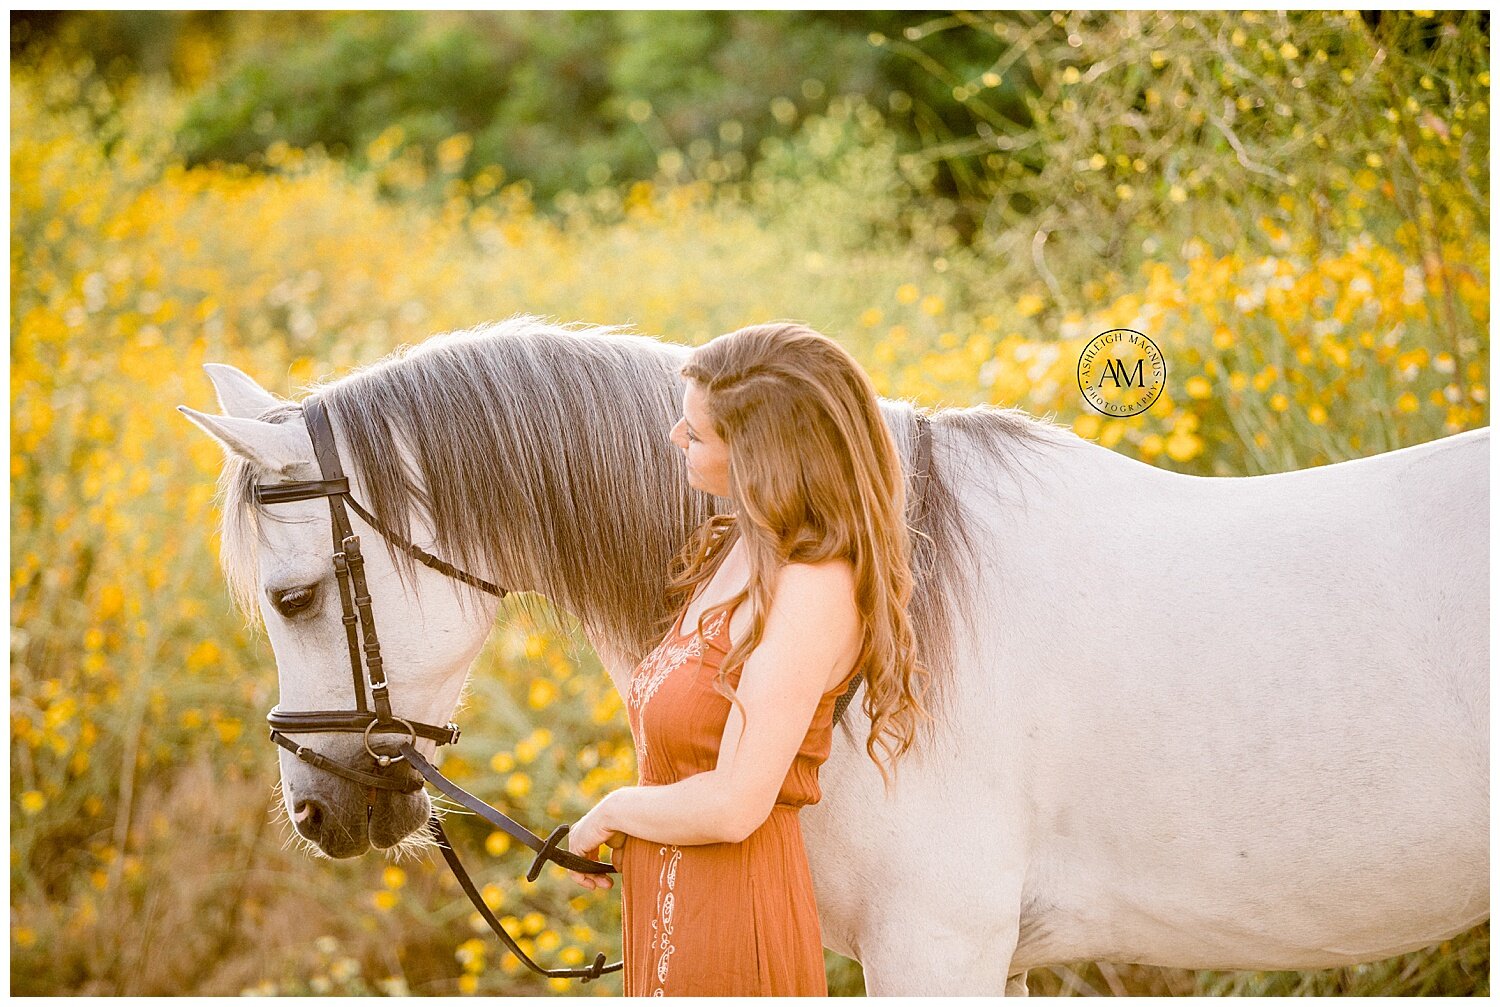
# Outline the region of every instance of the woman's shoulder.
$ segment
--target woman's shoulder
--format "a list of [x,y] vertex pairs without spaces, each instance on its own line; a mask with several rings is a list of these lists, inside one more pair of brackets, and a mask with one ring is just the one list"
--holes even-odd
[[845,558],[834,558],[811,563],[797,562],[784,564],[778,571],[773,593],[772,608],[783,607],[791,611],[817,615],[820,619],[856,621],[857,617],[855,573],[852,564]]
[[777,590],[789,587],[796,592],[823,591],[845,587],[852,593],[854,586],[854,567],[846,557],[834,557],[814,562],[790,562],[783,565],[777,572]]
[[[836,558],[815,562],[794,562],[781,565],[772,576],[770,606],[764,633],[778,639],[784,630],[800,641],[810,625],[819,627],[821,633],[836,632],[842,627],[851,631],[857,629],[859,620],[853,565],[845,558]],[[738,640],[748,631],[752,616],[752,606],[740,603],[749,600],[749,595],[731,605],[730,637]]]
[[762,642],[773,654],[769,665],[813,669],[831,676],[824,692],[848,677],[848,670],[859,652],[863,635],[863,621],[858,608],[854,570],[848,560],[838,559],[813,563],[788,563],[779,570]]

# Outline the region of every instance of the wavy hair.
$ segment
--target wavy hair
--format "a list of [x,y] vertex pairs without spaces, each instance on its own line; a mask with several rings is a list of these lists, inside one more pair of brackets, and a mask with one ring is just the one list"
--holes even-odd
[[872,726],[866,748],[889,790],[895,765],[917,738],[919,718],[933,719],[924,702],[932,672],[920,665],[908,607],[913,593],[912,544],[906,518],[905,479],[896,443],[882,415],[875,386],[854,358],[834,340],[798,323],[747,326],[696,348],[678,372],[699,385],[716,433],[728,446],[730,508],[698,526],[675,558],[667,592],[678,610],[690,600],[696,586],[710,579],[736,541],[744,538],[750,574],[745,590],[700,615],[699,632],[710,617],[754,595],[750,631],[731,647],[715,678],[715,689],[746,713],[727,678],[761,642],[775,574],[782,565],[846,558],[853,567],[863,640],[855,663],[864,676],[863,706]]

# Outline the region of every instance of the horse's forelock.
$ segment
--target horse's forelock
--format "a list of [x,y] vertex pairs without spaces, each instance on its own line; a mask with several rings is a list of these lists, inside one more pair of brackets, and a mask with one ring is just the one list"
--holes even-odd
[[[261,477],[259,470],[242,456],[229,454],[221,471],[218,484],[218,495],[221,512],[220,543],[220,564],[226,578],[234,605],[252,627],[260,621],[257,560],[262,520],[277,520],[272,509],[263,507],[254,500],[254,489]],[[284,423],[301,416],[301,408],[297,403],[283,402],[256,417],[263,422]]]

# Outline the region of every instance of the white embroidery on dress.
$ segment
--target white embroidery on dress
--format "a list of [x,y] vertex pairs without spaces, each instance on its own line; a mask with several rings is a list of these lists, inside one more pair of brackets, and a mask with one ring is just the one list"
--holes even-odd
[[[728,611],[719,613],[705,623],[702,634],[695,632],[685,639],[675,632],[646,657],[632,674],[625,700],[637,746],[637,765],[644,772],[647,756],[647,739],[644,723],[645,706],[670,674],[691,658],[704,654],[705,639],[716,637],[728,615]],[[651,995],[664,998],[671,954],[676,950],[671,941],[675,903],[675,882],[682,851],[677,845],[659,847],[659,856],[664,859],[659,873],[655,915],[650,926],[652,936],[649,947],[653,957],[657,986]]]
[[658,953],[655,958],[655,972],[658,985],[651,996],[664,996],[664,986],[667,976],[670,956],[676,947],[670,941],[673,928],[672,920],[675,903],[674,889],[678,863],[683,853],[679,846],[661,846],[658,853],[664,860],[659,875],[656,905],[656,916],[651,922],[652,938],[649,948]]
[[644,707],[668,676],[690,658],[698,657],[704,651],[704,637],[715,637],[728,613],[720,612],[707,622],[702,635],[695,633],[685,639],[669,637],[647,656],[632,674],[626,698],[627,710],[633,714],[637,749],[637,765],[643,772],[646,766],[647,742],[644,726]]

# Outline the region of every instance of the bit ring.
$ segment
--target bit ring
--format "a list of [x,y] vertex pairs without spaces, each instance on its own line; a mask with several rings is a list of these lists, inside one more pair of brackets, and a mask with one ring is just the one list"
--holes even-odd
[[[363,734],[364,748],[381,768],[387,767],[404,759],[403,755],[392,756],[379,754],[372,749],[370,735],[371,731],[378,726],[385,726],[376,718],[370,722],[364,730]],[[414,746],[417,740],[417,735],[413,726],[408,722],[399,718],[394,718],[388,723],[401,725],[409,733],[409,742]]]

